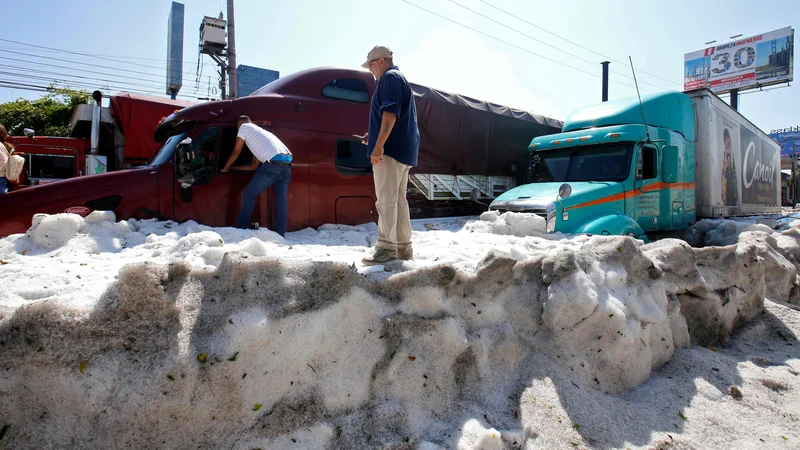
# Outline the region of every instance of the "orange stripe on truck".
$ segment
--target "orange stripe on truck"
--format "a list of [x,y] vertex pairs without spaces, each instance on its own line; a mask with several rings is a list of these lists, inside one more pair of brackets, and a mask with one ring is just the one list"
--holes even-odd
[[670,189],[694,189],[695,187],[695,183],[691,182],[683,182],[679,183],[670,183],[669,186]]
[[568,210],[598,205],[602,204],[636,197],[645,193],[657,192],[666,188],[671,189],[695,189],[695,183],[686,182],[678,183],[671,183],[668,185],[662,181],[644,186],[639,190],[630,191],[618,194],[615,194],[566,208]]

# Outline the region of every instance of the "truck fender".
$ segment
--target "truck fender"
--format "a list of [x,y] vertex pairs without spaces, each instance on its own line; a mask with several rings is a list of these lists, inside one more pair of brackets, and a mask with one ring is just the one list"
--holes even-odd
[[582,233],[598,235],[611,235],[632,236],[641,239],[645,234],[637,222],[628,216],[615,211],[610,211],[605,213],[601,212],[597,213],[586,218],[575,228],[575,233]]

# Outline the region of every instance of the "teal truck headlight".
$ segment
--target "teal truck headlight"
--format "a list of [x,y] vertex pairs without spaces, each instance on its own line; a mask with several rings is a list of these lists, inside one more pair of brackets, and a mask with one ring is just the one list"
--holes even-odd
[[556,219],[556,204],[551,202],[547,205],[546,210],[546,232],[551,233],[555,231]]

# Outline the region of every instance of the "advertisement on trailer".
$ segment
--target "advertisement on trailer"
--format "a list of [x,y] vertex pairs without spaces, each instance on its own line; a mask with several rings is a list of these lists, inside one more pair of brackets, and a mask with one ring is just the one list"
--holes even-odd
[[742,204],[769,204],[774,203],[775,187],[779,180],[779,147],[775,142],[763,140],[750,130],[742,126],[740,130],[740,146],[742,166]]
[[780,83],[791,82],[793,78],[793,39],[794,33],[791,26],[777,30],[745,38],[685,54],[684,59],[684,91],[707,87],[718,94],[735,89],[741,90]]

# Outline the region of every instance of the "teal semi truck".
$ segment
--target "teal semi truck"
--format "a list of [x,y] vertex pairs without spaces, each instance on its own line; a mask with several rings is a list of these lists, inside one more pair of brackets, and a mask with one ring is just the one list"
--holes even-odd
[[780,148],[777,143],[709,90],[701,89],[684,93],[669,92],[606,102],[580,109],[568,115],[561,133],[536,137],[530,144],[528,169],[523,184],[502,194],[491,203],[490,210],[536,213],[546,219],[546,231],[578,234],[625,235],[643,239],[650,233],[686,228],[701,218],[741,216],[780,212]]

